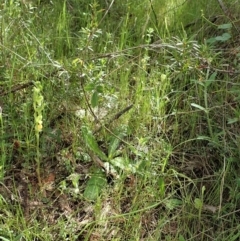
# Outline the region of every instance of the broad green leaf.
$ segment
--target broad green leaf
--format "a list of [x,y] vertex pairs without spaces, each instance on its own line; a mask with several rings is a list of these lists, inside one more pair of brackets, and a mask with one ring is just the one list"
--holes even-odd
[[90,83],[88,84],[84,87],[85,91],[91,91],[95,89],[95,83]]
[[218,29],[228,29],[232,28],[232,24],[230,23],[226,23],[228,24],[223,24],[218,26]]
[[197,198],[195,198],[194,203],[195,208],[199,210],[201,210],[203,206],[203,203],[201,199]]
[[217,41],[215,37],[213,37],[208,39],[207,40],[206,42],[209,44],[213,44],[217,42],[215,41]]
[[211,75],[209,78],[209,79],[204,82],[207,88],[213,81],[214,83],[217,73],[218,72],[215,72],[212,74]]
[[87,200],[93,201],[96,200],[100,193],[99,187],[96,185],[88,185],[88,182],[83,195]]
[[115,158],[110,161],[113,166],[116,167],[117,167],[124,171],[129,172],[135,173],[136,171],[136,167],[134,165],[130,164],[128,159],[123,157],[117,157]]
[[201,110],[205,112],[207,112],[207,110],[203,107],[197,104],[193,103],[191,103],[191,107],[192,106]]
[[229,118],[227,123],[230,124],[231,124],[235,123],[239,121],[239,118],[233,118],[231,119]]
[[177,240],[182,241],[186,241],[186,239],[181,235],[179,235],[179,239]]
[[115,136],[112,136],[110,141],[108,151],[108,155],[109,159],[112,159],[114,156],[116,152],[117,148],[118,148],[122,138],[127,135],[126,127],[120,127],[122,128],[118,128],[118,130],[114,132]]
[[169,210],[173,210],[173,209],[178,207],[178,206],[182,205],[182,201],[179,199],[171,198],[173,199],[169,199],[164,202],[164,203]]
[[96,91],[99,93],[103,93],[103,86],[102,85],[98,85],[97,87],[96,85]]
[[104,175],[94,174],[87,182],[87,184],[83,194],[86,199],[91,201],[95,201],[99,196],[101,193],[102,189],[106,186],[107,182],[106,177]]
[[99,101],[99,96],[97,91],[94,91],[94,92],[91,98],[91,105],[93,108],[97,106]]
[[121,169],[124,170],[126,169],[129,163],[128,162],[126,158],[121,157],[117,157],[113,159],[112,158],[111,163],[112,165]]
[[102,152],[97,143],[97,142],[92,133],[88,128],[87,126],[82,126],[81,129],[84,140],[89,149],[95,153],[98,157],[105,161],[109,160],[108,159],[106,155]]
[[229,33],[225,33],[221,36],[217,36],[216,39],[218,41],[223,41],[223,42],[228,40],[232,37],[231,36]]
[[209,80],[213,80],[211,81],[215,80],[217,73],[216,71],[212,74],[211,75],[209,78]]
[[109,159],[112,159],[114,156],[115,152],[119,145],[120,141],[120,140],[115,137],[109,145],[108,151],[108,155]]

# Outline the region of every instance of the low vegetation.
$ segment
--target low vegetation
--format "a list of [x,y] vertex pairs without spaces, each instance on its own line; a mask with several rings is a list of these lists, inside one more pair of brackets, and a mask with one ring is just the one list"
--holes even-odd
[[240,96],[239,1],[181,1],[147,0],[103,1],[99,0],[85,1],[70,0],[34,1],[3,1],[0,6],[0,111],[0,240],[8,241],[57,240],[133,240],[146,241],[167,240],[171,241],[204,240],[239,240],[240,180]]

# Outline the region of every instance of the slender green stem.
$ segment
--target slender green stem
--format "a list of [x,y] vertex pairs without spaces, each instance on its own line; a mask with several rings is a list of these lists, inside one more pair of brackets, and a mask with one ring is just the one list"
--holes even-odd
[[[0,179],[2,179],[4,175],[4,170],[6,159],[5,144],[5,142],[3,138],[1,141],[1,149],[0,170],[1,174],[0,175]],[[1,135],[4,136],[4,129],[2,115],[2,109],[0,106],[0,119],[1,131]]]
[[[213,132],[212,128],[211,121],[209,113],[208,102],[208,96],[207,83],[205,83],[204,88],[204,102],[206,113],[208,127],[211,139],[212,137],[213,139]],[[207,72],[207,78],[205,79],[208,79],[209,75],[209,68]]]
[[36,132],[36,146],[37,144],[36,153],[36,162],[37,166],[36,170],[38,181],[39,186],[41,187],[41,182],[42,184],[41,180],[40,167],[40,156],[39,143],[40,145],[39,140],[39,132]]

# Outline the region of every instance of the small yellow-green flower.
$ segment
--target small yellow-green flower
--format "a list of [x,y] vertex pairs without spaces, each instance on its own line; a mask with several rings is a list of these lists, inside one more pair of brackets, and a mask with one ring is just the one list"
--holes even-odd
[[41,132],[43,127],[42,122],[43,121],[40,121],[36,123],[35,126],[35,131],[37,132]]

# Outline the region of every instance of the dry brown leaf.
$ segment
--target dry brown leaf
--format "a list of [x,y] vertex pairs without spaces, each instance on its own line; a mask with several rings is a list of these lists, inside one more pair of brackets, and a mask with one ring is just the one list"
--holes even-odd
[[219,208],[219,207],[214,206],[212,205],[208,205],[204,204],[203,206],[203,210],[209,211],[213,213],[216,213]]
[[53,190],[54,186],[55,179],[55,175],[54,173],[50,173],[47,177],[42,180],[42,190],[51,191]]

